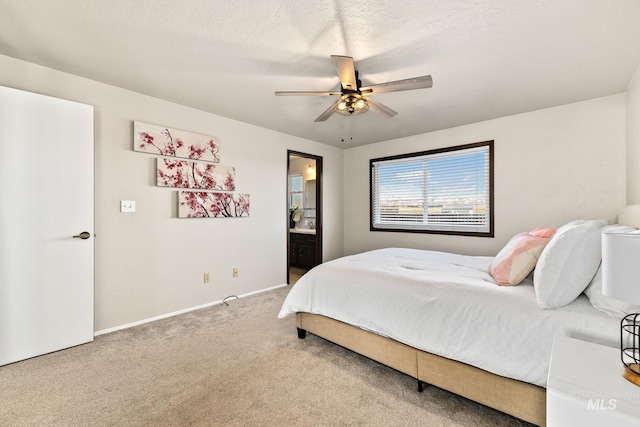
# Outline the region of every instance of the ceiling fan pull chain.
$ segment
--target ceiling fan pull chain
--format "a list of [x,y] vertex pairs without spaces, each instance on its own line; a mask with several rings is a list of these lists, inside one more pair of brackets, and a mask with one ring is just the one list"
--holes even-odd
[[[342,136],[341,141],[342,143],[347,142],[353,141],[353,124],[352,120],[349,119],[349,116],[342,116],[340,119],[341,126],[343,138]],[[349,141],[345,141],[346,136],[347,132],[349,136]],[[346,127],[345,125],[346,122]]]
[[350,143],[353,139],[353,121],[351,120],[349,120],[349,129]]

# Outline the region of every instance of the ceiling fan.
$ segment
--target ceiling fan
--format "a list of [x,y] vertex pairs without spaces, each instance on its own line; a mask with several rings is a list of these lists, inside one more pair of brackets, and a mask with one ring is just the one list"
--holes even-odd
[[341,91],[276,91],[275,96],[339,96],[339,99],[335,102],[314,121],[319,122],[327,120],[334,112],[345,115],[350,115],[363,113],[370,109],[383,113],[391,117],[395,116],[397,112],[369,97],[381,93],[428,88],[432,87],[433,82],[432,77],[428,75],[373,85],[362,87],[352,57],[332,55],[331,60],[340,79]]

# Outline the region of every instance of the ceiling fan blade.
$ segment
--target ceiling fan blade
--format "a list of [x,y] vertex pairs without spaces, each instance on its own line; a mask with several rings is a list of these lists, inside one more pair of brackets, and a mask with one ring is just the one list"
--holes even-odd
[[276,91],[275,94],[277,96],[340,96],[342,92],[326,91]]
[[417,77],[373,85],[360,88],[362,92],[369,91],[373,94],[419,89],[432,87],[433,83],[432,77],[429,75]]
[[371,110],[384,113],[390,117],[392,117],[398,114],[397,112],[388,107],[383,104],[372,99],[367,97],[366,99],[368,103]]
[[337,105],[340,101],[340,99],[339,99],[334,103],[317,118],[313,121],[318,122],[326,121],[335,111]]
[[354,62],[352,57],[335,55],[332,55],[331,58],[340,80],[343,89],[351,90],[355,91],[358,90],[357,85],[357,81],[355,73],[355,67]]

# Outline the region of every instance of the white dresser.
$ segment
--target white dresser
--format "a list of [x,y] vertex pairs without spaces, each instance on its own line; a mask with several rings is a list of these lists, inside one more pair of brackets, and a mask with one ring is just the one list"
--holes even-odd
[[608,347],[565,337],[558,337],[554,342],[547,384],[547,427],[586,427],[590,426],[607,427],[617,427],[640,426],[640,388],[624,379],[622,375],[624,368],[620,359],[620,349]]

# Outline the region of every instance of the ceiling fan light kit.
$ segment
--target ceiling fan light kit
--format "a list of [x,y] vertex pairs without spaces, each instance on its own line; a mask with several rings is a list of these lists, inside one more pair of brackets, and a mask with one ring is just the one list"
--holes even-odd
[[370,109],[384,114],[391,118],[398,113],[390,108],[368,97],[375,94],[432,87],[433,82],[432,77],[428,75],[362,87],[353,59],[346,56],[332,55],[331,59],[338,75],[342,91],[281,91],[275,92],[275,96],[340,96],[340,99],[335,102],[314,121],[318,122],[325,121],[334,113],[348,116],[363,113]]
[[366,112],[369,108],[368,103],[364,96],[360,94],[355,93],[351,94],[343,95],[338,103],[335,108],[336,112],[343,115],[347,115],[358,114]]

